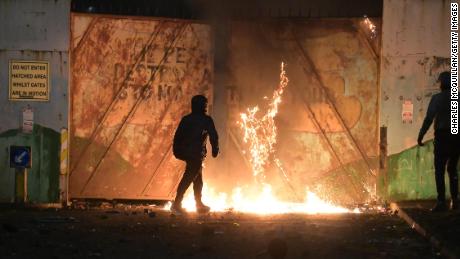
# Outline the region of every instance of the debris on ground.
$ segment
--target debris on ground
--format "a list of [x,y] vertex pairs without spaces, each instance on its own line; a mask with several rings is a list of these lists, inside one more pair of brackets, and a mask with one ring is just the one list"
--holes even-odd
[[86,209],[44,210],[24,209],[20,210],[6,209],[0,212],[0,222],[3,226],[0,230],[0,254],[13,258],[44,258],[50,257],[93,258],[182,258],[186,257],[203,258],[382,258],[436,258],[437,251],[433,251],[431,245],[396,216],[371,210],[365,213],[357,214],[315,215],[291,214],[262,216],[237,212],[210,213],[205,216],[191,213],[185,217],[171,217],[170,212],[151,206],[127,206],[117,203],[115,208],[102,209],[97,207],[82,206]]

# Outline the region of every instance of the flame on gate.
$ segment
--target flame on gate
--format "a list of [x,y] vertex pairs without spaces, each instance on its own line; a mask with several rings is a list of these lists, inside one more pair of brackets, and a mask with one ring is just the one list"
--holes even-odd
[[[347,212],[359,213],[359,209],[351,210],[337,206],[322,200],[314,193],[307,190],[307,194],[303,202],[288,202],[279,200],[273,193],[271,185],[264,182],[265,178],[264,172],[270,164],[277,167],[282,172],[282,176],[288,185],[290,181],[282,167],[281,161],[275,156],[275,146],[277,138],[277,130],[274,119],[278,112],[278,107],[281,102],[282,95],[289,81],[286,75],[285,67],[284,63],[281,63],[280,83],[274,92],[266,113],[259,116],[260,108],[257,106],[248,109],[245,113],[240,114],[240,120],[238,123],[243,132],[243,140],[248,146],[250,157],[250,162],[255,180],[253,185],[234,188],[230,195],[222,192],[218,193],[211,187],[204,185],[203,194],[203,202],[211,207],[211,211],[226,211],[231,210],[241,212],[246,212],[260,214],[272,214],[295,213],[315,214],[320,213],[349,213]],[[181,205],[188,211],[196,211],[192,188],[189,188]],[[165,207],[169,209],[170,203]]]
[[374,39],[377,35],[377,28],[373,22],[365,15],[362,21],[364,24],[365,28],[367,28],[370,33],[371,40],[372,39]]

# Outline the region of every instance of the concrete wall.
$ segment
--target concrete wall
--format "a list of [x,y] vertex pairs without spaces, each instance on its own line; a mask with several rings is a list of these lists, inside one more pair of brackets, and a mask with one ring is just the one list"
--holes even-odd
[[[54,202],[58,200],[59,194],[59,169],[60,129],[68,127],[68,80],[69,40],[70,0],[24,0],[20,1],[2,0],[0,4],[0,115],[1,122],[0,129],[0,201],[11,201],[14,196],[14,169],[9,169],[9,153],[8,149],[10,145],[21,145],[32,146],[32,168],[29,173],[28,189],[30,202]],[[50,92],[49,101],[45,102],[23,101],[12,101],[8,100],[9,74],[9,60],[42,61],[48,61],[50,69]],[[22,110],[25,106],[34,110],[34,128],[31,134],[22,133]]]
[[[393,200],[435,198],[434,172],[432,160],[432,144],[422,147],[416,147],[417,136],[425,115],[432,94],[439,91],[436,79],[440,72],[450,69],[450,1],[432,0],[385,0],[383,14],[380,86],[381,90],[380,125],[387,128],[388,153],[389,157],[386,170],[380,180],[386,187],[386,194]],[[402,105],[404,101],[411,101],[413,105],[413,118],[412,123],[402,121]],[[424,140],[432,140],[434,130],[430,129]]]

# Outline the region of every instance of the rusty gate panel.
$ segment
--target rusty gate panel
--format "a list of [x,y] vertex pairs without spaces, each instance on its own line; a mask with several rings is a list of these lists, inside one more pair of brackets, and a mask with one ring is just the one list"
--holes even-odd
[[[358,19],[349,19],[335,20],[326,20],[265,22],[261,23],[233,22],[232,27],[230,63],[232,92],[229,100],[231,135],[241,136],[240,130],[235,123],[240,112],[246,108],[263,103],[263,96],[269,96],[278,83],[279,65],[281,61],[287,62],[287,74],[290,80],[283,97],[277,121],[279,131],[277,153],[297,191],[302,194],[307,186],[333,201],[344,203],[364,201],[372,195],[377,168],[378,144],[378,55],[378,38],[369,38]],[[243,140],[233,137],[234,147],[241,145]],[[280,181],[278,188],[281,192],[288,192]],[[239,168],[230,171],[243,170]]]
[[171,199],[184,165],[172,156],[171,147],[174,131],[181,117],[189,112],[191,96],[202,93],[212,99],[212,56],[211,35],[209,26],[185,21],[72,14],[71,20],[71,120],[70,175],[69,186],[71,198],[142,199]]

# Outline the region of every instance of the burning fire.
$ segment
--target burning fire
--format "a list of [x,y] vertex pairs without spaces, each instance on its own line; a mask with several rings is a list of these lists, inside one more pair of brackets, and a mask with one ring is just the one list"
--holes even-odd
[[[231,196],[221,192],[217,193],[211,188],[204,186],[203,195],[203,202],[211,207],[212,212],[218,212],[233,211],[251,213],[264,215],[273,214],[298,213],[307,214],[323,214],[346,213],[359,213],[359,209],[351,210],[345,208],[336,206],[330,203],[323,201],[312,192],[308,191],[304,203],[294,202],[286,202],[278,200],[272,193],[272,188],[269,184],[264,184],[261,192],[246,195],[246,192],[250,192],[250,188],[246,188],[238,187],[233,190]],[[189,188],[186,194],[182,205],[187,211],[192,212],[196,211],[192,188]],[[167,207],[169,210],[170,203]]]
[[270,156],[275,152],[274,145],[276,144],[277,130],[274,119],[278,111],[278,107],[281,102],[281,97],[289,81],[284,70],[284,63],[281,63],[280,84],[273,94],[272,101],[269,105],[267,113],[260,118],[256,117],[259,110],[258,106],[248,109],[246,113],[241,113],[241,122],[238,122],[244,132],[244,141],[245,143],[249,142],[249,148],[251,157],[250,160],[254,176],[257,176],[264,172],[264,167],[268,164]]
[[[268,111],[263,115],[259,115],[260,108],[257,106],[248,109],[246,113],[241,114],[241,121],[238,123],[243,131],[243,140],[249,147],[250,161],[254,177],[256,178],[255,184],[251,186],[237,187],[232,191],[231,195],[222,192],[218,193],[212,188],[205,185],[203,191],[203,202],[211,207],[211,210],[217,212],[233,210],[235,211],[262,214],[304,213],[306,214],[329,213],[346,213],[350,212],[359,213],[357,209],[351,211],[348,209],[336,206],[317,197],[317,195],[307,190],[307,194],[303,202],[290,202],[280,201],[272,192],[272,185],[262,182],[265,178],[264,171],[269,166],[271,161],[280,170],[285,181],[294,192],[294,190],[290,184],[289,179],[279,159],[275,157],[275,146],[277,138],[277,130],[274,119],[278,112],[278,107],[281,102],[281,98],[284,91],[288,84],[284,63],[281,63],[280,83],[274,92],[271,101],[268,105]],[[196,211],[192,188],[189,188],[181,205],[188,211]],[[170,203],[165,208],[169,209]]]
[[[359,213],[359,209],[351,210],[336,206],[322,200],[312,192],[307,191],[305,202],[301,203],[297,202],[287,202],[281,201],[274,196],[272,192],[272,188],[269,184],[264,184],[261,193],[254,195],[246,195],[247,188],[238,187],[233,190],[231,196],[221,192],[217,193],[211,188],[204,186],[203,193],[203,202],[211,206],[211,210],[215,212],[236,211],[263,215],[276,214],[296,213],[309,214],[323,214],[346,213]],[[187,211],[192,212],[196,211],[193,193],[190,188],[186,194],[182,205]],[[167,207],[169,210],[170,203]]]
[[371,36],[372,39],[376,37],[377,35],[377,31],[376,27],[372,22],[367,16],[364,16],[363,22],[364,24],[370,32]]

